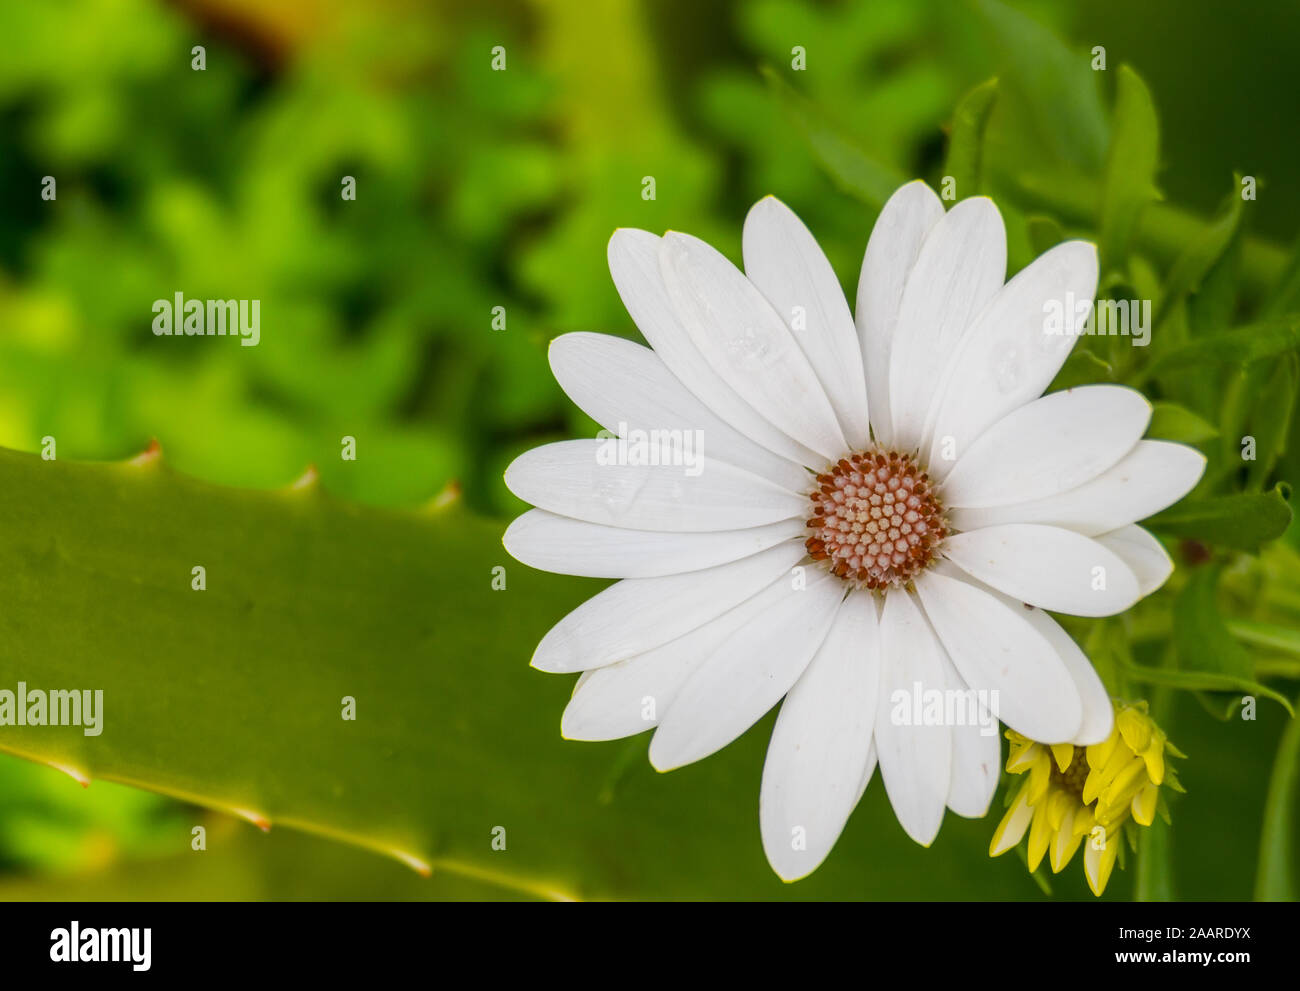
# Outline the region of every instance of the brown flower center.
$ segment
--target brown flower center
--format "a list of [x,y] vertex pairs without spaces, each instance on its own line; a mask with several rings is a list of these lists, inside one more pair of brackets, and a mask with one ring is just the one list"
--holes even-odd
[[1060,770],[1054,758],[1051,763],[1051,781],[1081,801],[1085,784],[1090,770],[1086,755],[1086,748],[1076,745],[1068,768],[1064,771]]
[[876,589],[906,585],[933,562],[937,548],[949,530],[931,481],[912,456],[882,449],[849,454],[817,477],[807,527],[814,532],[805,544],[812,559],[824,562],[832,573],[855,586]]

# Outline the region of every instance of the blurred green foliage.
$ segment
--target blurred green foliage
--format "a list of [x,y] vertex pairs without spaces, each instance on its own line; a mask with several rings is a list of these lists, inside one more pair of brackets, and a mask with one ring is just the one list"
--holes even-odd
[[[605,272],[605,241],[616,226],[691,230],[737,258],[744,209],[769,192],[791,204],[817,235],[851,294],[884,177],[959,175],[958,195],[993,194],[1007,221],[1013,270],[1062,237],[1086,236],[1103,244],[1103,297],[1153,299],[1157,324],[1148,350],[1116,337],[1082,341],[1057,385],[1106,379],[1140,384],[1160,403],[1159,434],[1197,444],[1212,460],[1191,515],[1211,519],[1227,497],[1285,500],[1300,471],[1296,419],[1300,196],[1291,180],[1300,145],[1293,123],[1300,13],[1293,5],[1187,11],[1172,0],[1146,4],[977,0],[489,2],[176,0],[18,0],[0,5],[0,190],[0,445],[32,451],[53,435],[62,458],[121,458],[159,438],[176,469],[216,482],[253,487],[284,485],[314,462],[328,490],[368,504],[415,505],[456,478],[473,508],[503,517],[521,507],[500,485],[501,468],[527,446],[591,429],[550,380],[544,345],[562,331],[591,330],[636,336]],[[1234,513],[1225,529],[1167,530],[1182,566],[1175,586],[1119,620],[1071,626],[1099,666],[1129,690],[1163,696],[1169,733],[1190,756],[1167,847],[1175,897],[1247,897],[1255,887],[1262,821],[1269,822],[1265,853],[1294,825],[1294,798],[1267,785],[1286,714],[1264,701],[1257,722],[1222,721],[1236,709],[1222,692],[1155,689],[1156,673],[1229,665],[1296,697],[1300,643],[1276,632],[1300,628],[1296,526],[1282,543],[1267,513]],[[275,837],[277,857],[245,838],[222,868],[158,869],[176,849],[179,807],[147,794],[98,784],[85,792],[55,771],[0,759],[0,872],[16,872],[0,898],[73,890],[147,897],[472,897],[466,889],[366,879],[353,850]],[[840,843],[878,844],[915,875],[863,879],[863,894],[1029,897],[1039,890],[1010,862],[968,864],[903,846],[875,787]],[[245,350],[222,338],[179,341],[149,334],[152,300],[173,294],[262,299],[262,344]],[[1248,647],[1194,658],[1175,600],[1221,607],[1223,626]],[[950,823],[957,845],[975,849],[993,823]],[[1234,171],[1258,179],[1258,200],[1242,202]],[[1113,880],[1108,898],[1132,894],[1132,871]],[[1057,894],[1083,895],[1079,878],[1052,879]],[[358,461],[339,461],[342,436],[357,437]],[[1187,583],[1183,572],[1206,558],[1217,568]],[[341,177],[356,177],[356,202],[340,199]],[[1241,462],[1242,436],[1256,438],[1259,457]],[[505,46],[508,71],[490,71],[495,45]],[[58,200],[41,200],[42,177],[56,177]],[[1096,45],[1106,46],[1106,72],[1089,67]],[[206,69],[191,69],[192,46],[206,46]],[[505,307],[506,330],[493,330],[493,308]],[[816,877],[795,894],[816,896]]]

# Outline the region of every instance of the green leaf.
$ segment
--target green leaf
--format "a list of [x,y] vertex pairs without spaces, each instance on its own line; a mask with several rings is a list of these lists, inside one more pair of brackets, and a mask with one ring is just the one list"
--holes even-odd
[[[580,745],[560,738],[560,717],[575,680],[531,671],[527,662],[542,634],[601,583],[535,572],[509,559],[500,543],[501,525],[451,507],[415,512],[369,509],[338,501],[314,486],[259,492],[218,487],[180,476],[161,463],[87,464],[0,451],[0,689],[103,690],[102,734],[88,738],[78,726],[0,726],[0,749],[99,779],[132,784],[249,819],[312,833],[536,898],[907,898],[926,869],[964,878],[984,897],[1024,897],[1033,883],[987,856],[988,823],[953,820],[939,849],[922,850],[900,830],[878,780],[871,785],[827,865],[799,885],[783,885],[766,864],[757,827],[758,791],[771,716],[716,756],[671,774],[656,774],[644,757],[645,739]],[[192,589],[193,567],[206,567],[206,590]],[[341,719],[344,696],[356,699],[356,720]],[[493,590],[494,568],[504,568],[505,590]],[[492,848],[498,826],[507,849]]]
[[1238,304],[1238,290],[1243,240],[1239,226],[1218,258],[1201,279],[1195,291],[1188,300],[1187,323],[1192,336],[1216,332],[1233,324]]
[[1202,282],[1229,248],[1239,230],[1242,213],[1242,200],[1240,194],[1235,191],[1228,195],[1218,214],[1200,229],[1175,260],[1167,277],[1162,297],[1162,311],[1157,320],[1157,325],[1164,323],[1173,310],[1189,296],[1200,289]]
[[[76,727],[0,727],[0,747],[21,755],[265,821],[295,826],[415,862],[496,867],[473,854],[492,823],[519,816],[527,792],[488,794],[481,784],[541,770],[509,767],[500,750],[520,715],[498,694],[495,708],[481,704],[492,661],[522,663],[518,629],[534,635],[581,590],[573,581],[539,582],[518,565],[508,566],[510,592],[492,592],[491,568],[510,564],[492,525],[454,509],[426,513],[368,510],[338,502],[313,485],[266,493],[214,487],[177,475],[155,457],[124,464],[80,464],[0,451],[0,597],[8,604],[0,619],[0,665],[7,688],[103,690],[103,734],[89,737]],[[357,720],[342,719],[344,697],[356,699]],[[194,567],[205,568],[206,590],[191,588]],[[521,869],[520,887],[544,885]]]
[[1250,425],[1250,435],[1255,439],[1254,450],[1255,459],[1249,465],[1247,485],[1251,488],[1263,487],[1287,448],[1297,400],[1297,388],[1300,383],[1300,356],[1293,352],[1283,356],[1260,394]]
[[[1101,192],[1099,182],[1083,176],[1065,178],[1048,170],[1039,172],[1015,163],[998,162],[997,176],[1000,186],[1005,186],[1008,196],[1027,210],[1048,211],[1070,225],[1087,226],[1094,224],[1100,208]],[[1184,254],[1188,245],[1204,232],[1206,222],[1204,218],[1166,202],[1151,203],[1139,221],[1135,244],[1157,261],[1171,263]],[[1240,273],[1243,291],[1255,298],[1272,291],[1287,266],[1287,252],[1276,245],[1260,238],[1247,236],[1242,241],[1242,263]]]
[[1053,381],[1049,391],[1058,391],[1099,382],[1111,382],[1116,380],[1116,372],[1112,366],[1094,353],[1089,347],[1076,346],[1071,353]]
[[1273,765],[1264,811],[1255,889],[1255,900],[1296,902],[1300,897],[1296,881],[1296,861],[1293,850],[1300,828],[1295,821],[1295,809],[1298,798],[1297,782],[1300,778],[1300,721],[1293,718],[1283,733]]
[[1029,240],[1030,246],[1035,256],[1043,253],[1066,239],[1065,232],[1060,223],[1055,218],[1040,214],[1036,214],[1026,218],[1026,229]]
[[1120,664],[1123,672],[1139,682],[1193,691],[1236,692],[1270,698],[1278,702],[1294,717],[1294,711],[1289,700],[1283,695],[1258,682],[1217,672],[1199,671],[1187,671],[1176,669],[1159,669],[1132,663]]
[[[1219,403],[1220,458],[1224,465],[1238,466],[1246,452],[1244,441],[1249,430],[1247,425],[1252,416],[1260,394],[1268,377],[1271,362],[1259,361],[1230,369],[1226,379],[1221,378],[1219,385],[1221,396]],[[1213,366],[1206,365],[1206,370],[1213,370]]]
[[996,100],[998,83],[996,79],[990,79],[969,91],[957,105],[951,124],[947,156],[944,168],[944,175],[953,179],[957,198],[961,199],[980,193],[984,189],[983,172],[983,155],[985,132],[990,115]]
[[905,180],[901,174],[873,158],[810,100],[795,90],[770,67],[764,66],[762,72],[778,102],[806,139],[820,163],[841,190],[878,209]]
[[1290,488],[1280,483],[1270,491],[1263,493],[1240,493],[1202,499],[1185,500],[1145,521],[1144,526],[1172,536],[1194,539],[1225,548],[1256,553],[1262,545],[1281,536],[1292,520],[1292,511],[1288,503]]
[[1101,168],[1107,141],[1107,124],[1088,55],[1071,51],[1053,32],[1026,15],[996,0],[982,0],[975,6],[986,27],[997,56],[1007,68],[1006,76],[1019,102],[1023,103],[1038,137],[1055,158],[1087,174],[1096,174]]
[[1223,565],[1215,563],[1193,570],[1187,583],[1176,598],[1173,611],[1174,641],[1181,671],[1218,672],[1245,679],[1254,675],[1250,655],[1230,634],[1218,607],[1218,585]]
[[1264,316],[1276,316],[1300,309],[1300,238],[1297,238],[1287,258],[1284,268],[1267,298],[1263,311]]
[[1147,432],[1148,437],[1162,439],[1195,445],[1218,436],[1218,431],[1214,426],[1195,413],[1176,403],[1160,401],[1153,404],[1153,413]]
[[1231,634],[1244,642],[1257,647],[1300,655],[1300,630],[1292,627],[1249,620],[1233,620],[1228,622],[1228,629]]
[[1140,216],[1146,206],[1160,197],[1155,181],[1159,152],[1159,132],[1157,115],[1149,90],[1138,74],[1127,65],[1122,65],[1118,72],[1116,106],[1106,167],[1100,214],[1100,257],[1105,268],[1112,271],[1122,268]]

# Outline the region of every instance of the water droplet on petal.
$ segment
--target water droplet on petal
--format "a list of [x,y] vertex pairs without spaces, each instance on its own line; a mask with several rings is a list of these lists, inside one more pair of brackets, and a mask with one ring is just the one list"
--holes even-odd
[[995,385],[999,392],[1005,395],[1013,392],[1020,384],[1022,376],[1023,360],[1019,349],[1010,345],[998,353],[994,360],[993,371]]

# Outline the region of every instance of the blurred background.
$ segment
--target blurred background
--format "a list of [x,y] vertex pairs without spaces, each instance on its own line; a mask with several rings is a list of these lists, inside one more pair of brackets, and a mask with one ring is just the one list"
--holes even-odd
[[[0,5],[0,191],[0,445],[32,452],[51,434],[63,459],[123,459],[157,438],[179,472],[249,488],[284,485],[317,463],[326,489],[366,504],[416,505],[457,479],[474,510],[504,520],[521,508],[500,483],[508,460],[536,443],[593,430],[560,394],[545,363],[547,340],[576,329],[636,336],[605,270],[606,240],[617,226],[689,230],[738,260],[741,224],[750,203],[771,192],[792,206],[818,237],[851,295],[875,212],[872,184],[943,175],[948,126],[960,97],[993,75],[1016,83],[995,110],[1003,176],[1033,175],[1048,193],[1029,205],[1000,201],[1012,230],[1012,268],[1033,257],[1035,209],[1065,233],[1088,232],[1088,194],[1102,172],[1115,68],[1127,62],[1146,79],[1161,117],[1161,190],[1186,224],[1203,223],[1234,188],[1234,171],[1257,177],[1260,201],[1245,222],[1266,271],[1247,274],[1240,307],[1280,272],[1300,224],[1295,94],[1300,91],[1300,6],[1178,0],[976,3],[953,0],[735,0],[444,2],[405,0],[12,0]],[[373,855],[285,831],[271,834],[137,790],[98,782],[86,791],[60,773],[0,755],[0,897],[310,898],[506,897],[509,891],[453,878],[432,883]],[[1175,812],[1179,894],[1197,899],[1250,897],[1267,779],[1285,714],[1269,702],[1246,734],[1180,695],[1168,731],[1190,759]],[[178,290],[193,298],[261,299],[261,345],[245,349],[219,338],[179,341],[150,334],[151,303]],[[1002,888],[953,877],[943,860],[912,888],[916,897],[1036,897],[1040,891],[1010,855],[994,865]],[[1094,46],[1105,46],[1109,71],[1091,73],[1058,116],[1034,75],[1055,46],[1086,68]],[[195,821],[233,836],[218,857],[177,857],[174,835]],[[336,455],[341,435],[365,436],[367,456],[344,468]],[[1078,863],[1057,884],[1057,896],[1086,896]],[[1112,880],[1109,897],[1131,897],[1132,870]],[[962,829],[987,838],[1000,811]],[[355,177],[356,201],[340,198],[342,177]],[[43,177],[56,177],[57,200],[41,199]],[[504,46],[506,71],[491,70],[494,46]],[[205,47],[206,68],[192,69],[193,46]],[[806,50],[806,68],[792,68],[793,46]]]

